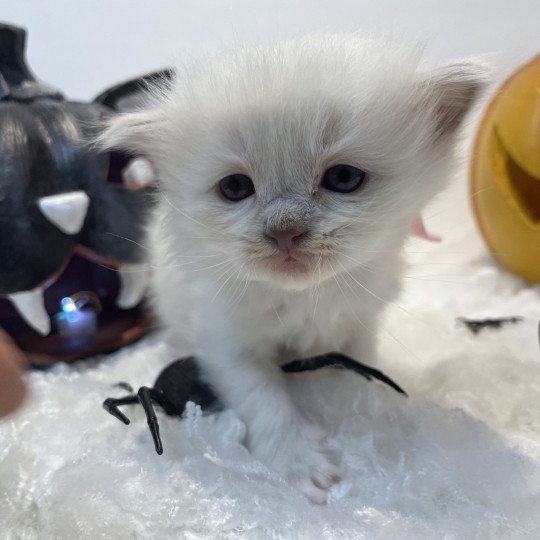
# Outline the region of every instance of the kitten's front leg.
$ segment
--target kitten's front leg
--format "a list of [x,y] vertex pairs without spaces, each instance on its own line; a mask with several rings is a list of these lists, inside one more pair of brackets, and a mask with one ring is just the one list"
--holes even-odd
[[214,362],[208,357],[201,362],[205,375],[227,407],[232,408],[247,425],[247,446],[254,456],[289,480],[305,494],[313,502],[321,504],[326,503],[327,491],[339,478],[337,469],[330,461],[325,451],[324,442],[325,434],[323,430],[307,422],[293,403],[288,393],[283,374],[278,366],[268,361],[255,361],[251,359],[228,359],[222,355]]

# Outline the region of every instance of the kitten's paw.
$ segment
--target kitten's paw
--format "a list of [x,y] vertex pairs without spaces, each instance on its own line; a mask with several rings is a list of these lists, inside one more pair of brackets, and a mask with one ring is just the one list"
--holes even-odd
[[322,430],[314,426],[304,426],[291,433],[284,434],[279,440],[270,456],[271,444],[261,449],[252,449],[255,455],[257,455],[271,467],[288,480],[314,503],[325,505],[329,488],[341,480],[338,469],[331,461],[323,443],[328,435]]
[[291,483],[297,487],[311,501],[318,504],[325,504],[327,501],[328,490],[335,484],[341,480],[338,468],[330,461],[322,447],[318,449],[314,448],[305,449],[294,454],[287,468],[287,477]]

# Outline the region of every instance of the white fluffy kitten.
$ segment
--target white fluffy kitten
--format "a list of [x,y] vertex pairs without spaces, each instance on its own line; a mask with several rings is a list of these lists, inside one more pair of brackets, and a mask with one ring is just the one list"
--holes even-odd
[[339,474],[324,450],[324,431],[308,422],[292,402],[279,366],[289,360],[338,350],[368,364],[374,362],[374,327],[384,302],[393,299],[399,288],[401,262],[399,253],[414,215],[443,187],[453,159],[456,130],[481,89],[484,68],[468,61],[426,72],[419,70],[417,51],[375,40],[345,35],[303,38],[267,46],[238,50],[178,78],[170,87],[155,92],[147,109],[113,119],[102,139],[105,145],[148,156],[156,169],[162,194],[150,238],[153,251],[155,308],[168,329],[173,347],[197,354],[206,377],[226,405],[234,409],[247,426],[247,446],[256,457],[294,482],[311,500],[322,503]]

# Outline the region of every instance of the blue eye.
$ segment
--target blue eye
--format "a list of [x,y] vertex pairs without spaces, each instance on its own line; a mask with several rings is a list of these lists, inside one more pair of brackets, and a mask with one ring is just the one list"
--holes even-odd
[[252,181],[248,176],[240,174],[233,174],[222,179],[219,183],[219,188],[222,195],[227,199],[231,201],[236,202],[251,196],[255,191],[255,189]]
[[325,189],[340,193],[350,193],[360,188],[366,177],[366,173],[358,168],[348,165],[344,165],[340,164],[329,168],[324,175],[321,184]]

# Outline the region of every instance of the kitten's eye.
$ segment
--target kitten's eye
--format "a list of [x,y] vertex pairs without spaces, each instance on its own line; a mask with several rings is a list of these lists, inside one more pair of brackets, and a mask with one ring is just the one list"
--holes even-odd
[[255,190],[252,180],[247,176],[240,174],[233,174],[222,179],[219,183],[219,188],[222,195],[228,200],[236,202],[246,198],[253,194]]
[[321,185],[325,188],[329,190],[341,193],[349,193],[358,189],[364,182],[366,175],[364,171],[349,165],[343,165],[339,164],[330,168],[325,173]]

